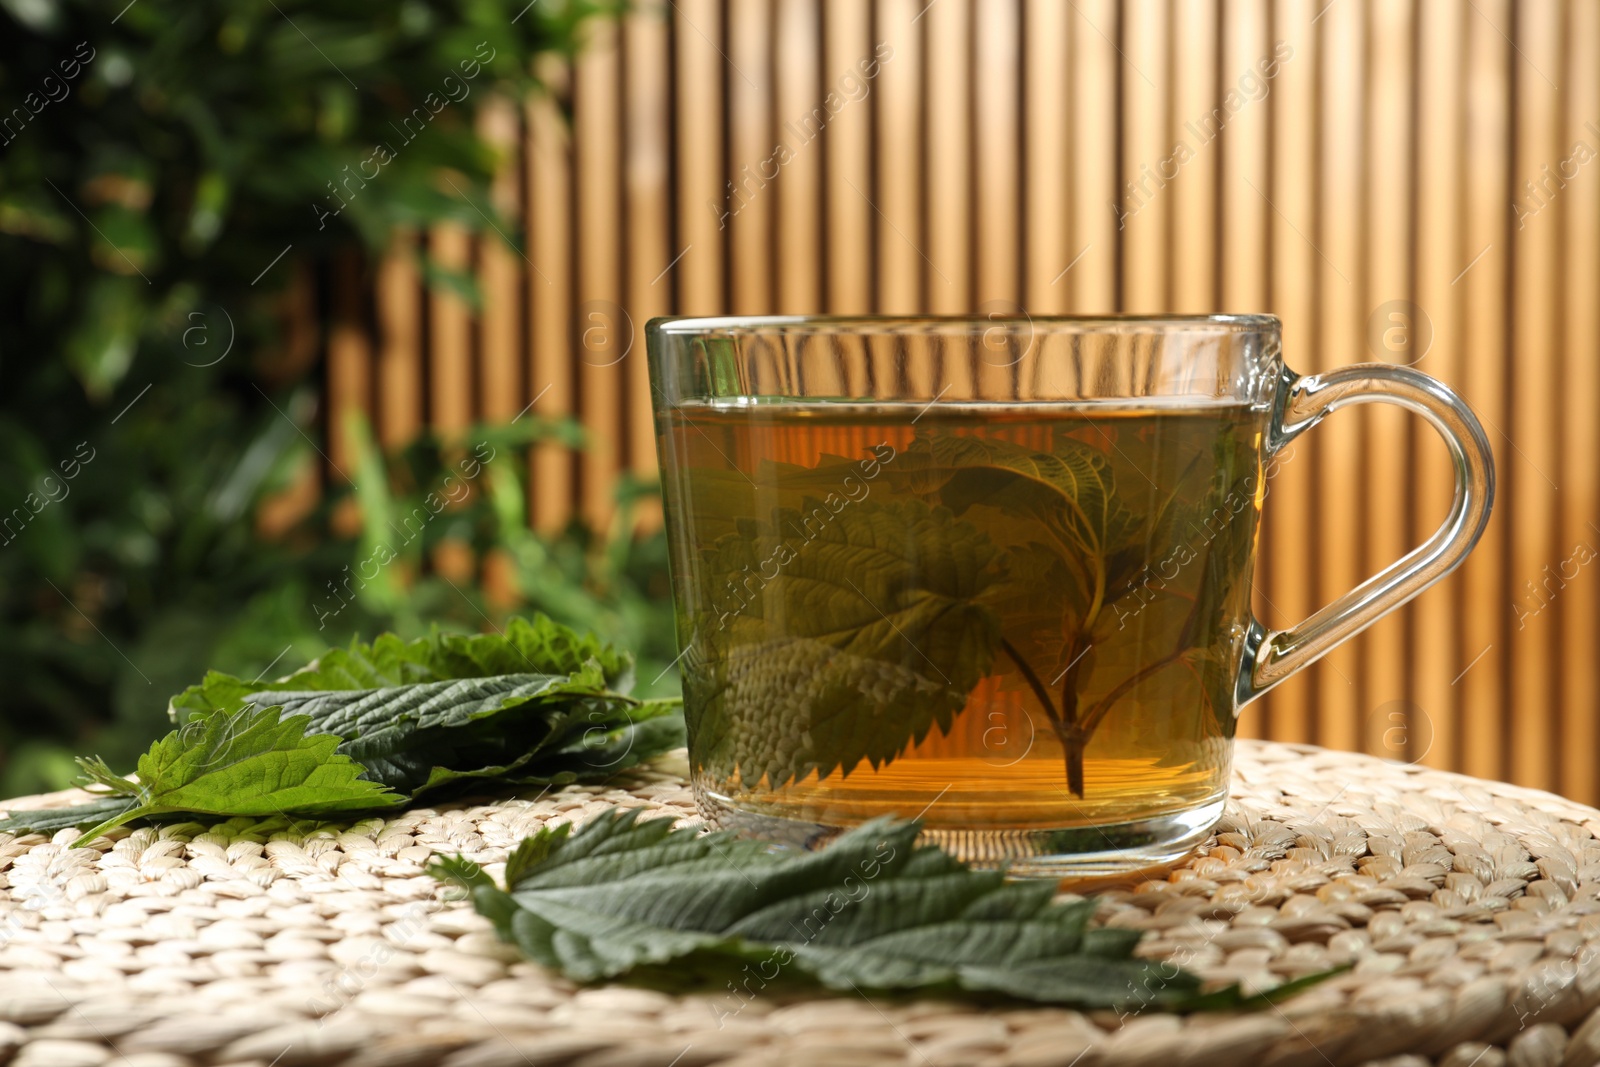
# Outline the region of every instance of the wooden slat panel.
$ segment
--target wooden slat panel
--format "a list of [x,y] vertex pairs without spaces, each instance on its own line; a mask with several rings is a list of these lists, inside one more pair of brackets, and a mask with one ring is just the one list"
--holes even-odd
[[[1263,311],[1268,305],[1267,241],[1273,191],[1268,172],[1267,138],[1270,131],[1267,97],[1270,85],[1260,77],[1260,65],[1272,56],[1266,0],[1224,0],[1221,46],[1222,113],[1213,115],[1201,128],[1221,127],[1214,147],[1220,157],[1221,245],[1221,310],[1232,313]],[[1239,721],[1239,737],[1265,737],[1271,725],[1266,715],[1248,714]],[[1254,592],[1258,612],[1274,618],[1278,613],[1271,603],[1269,583],[1261,583]]]
[[[1018,283],[1020,235],[1019,172],[1019,85],[1014,73],[1020,69],[1020,0],[976,0],[973,41],[976,174],[976,296],[980,306],[993,301],[1008,311],[1019,306],[1021,294]],[[1012,77],[998,76],[1003,72],[1012,72]]]
[[[1360,4],[1296,0],[677,0],[626,16],[624,63],[604,27],[575,93],[578,148],[548,100],[526,109],[520,194],[526,261],[491,235],[403,235],[374,268],[378,337],[365,337],[365,303],[335,282],[326,335],[329,414],[369,403],[364,374],[375,374],[379,439],[398,447],[425,425],[458,430],[476,417],[509,418],[535,397],[540,415],[581,413],[601,451],[579,461],[567,448],[541,447],[532,461],[531,512],[542,530],[565,524],[584,486],[583,516],[603,522],[615,474],[654,469],[642,325],[660,312],[929,310],[960,314],[987,300],[1020,301],[1032,311],[1274,310],[1283,318],[1288,364],[1309,373],[1372,358],[1409,359],[1372,340],[1373,315],[1389,300],[1415,299],[1433,335],[1422,369],[1457,385],[1481,414],[1497,451],[1501,503],[1482,545],[1459,575],[1266,699],[1242,731],[1369,749],[1599,798],[1600,584],[1570,562],[1578,545],[1600,545],[1600,423],[1588,410],[1599,393],[1600,167],[1567,164],[1576,140],[1600,146],[1600,18],[1593,3],[1426,0]],[[1260,615],[1288,626],[1427,535],[1448,503],[1449,469],[1432,435],[1396,412],[1346,412],[1292,445],[1269,488],[1259,567]],[[451,293],[424,293],[410,255],[419,243],[441,264],[476,272],[487,302],[477,317]],[[781,142],[789,152],[735,217],[726,181],[766,162]],[[993,388],[982,365],[951,362],[916,388]],[[622,334],[598,361],[574,342],[596,324]],[[1397,751],[1387,707],[1409,698],[1404,748]],[[512,216],[518,177],[508,170],[493,197]],[[505,137],[507,116],[489,112],[483,129]],[[343,466],[350,447],[334,433],[327,450]]]
[[620,365],[626,327],[621,313],[620,144],[615,134],[620,125],[618,30],[613,22],[597,24],[577,64],[575,89],[576,181],[578,216],[581,238],[578,244],[578,335],[580,415],[589,440],[581,455],[581,506],[584,517],[597,529],[606,529],[613,510],[612,490],[621,465],[619,450],[622,440],[621,383],[625,372]]
[[[844,105],[825,127],[827,218],[826,227],[827,309],[835,313],[861,313],[873,307],[873,268],[875,216],[871,206],[871,108]],[[831,88],[856,73],[855,64],[872,53],[875,43],[870,34],[870,8],[858,0],[825,0],[825,84]],[[885,65],[886,69],[905,59],[896,51]]]
[[363,275],[359,256],[351,252],[336,257],[333,264],[332,313],[327,344],[328,457],[334,469],[329,475],[335,485],[354,476],[357,454],[350,421],[355,415],[370,420],[371,358],[370,337],[366,327],[364,309],[367,280]]
[[1174,154],[1178,172],[1170,187],[1172,240],[1169,253],[1170,307],[1176,312],[1199,313],[1220,310],[1216,275],[1218,146],[1207,128],[1221,102],[1217,91],[1218,51],[1218,0],[1177,0],[1172,42],[1173,112],[1170,118],[1171,134],[1162,154]]
[[[624,359],[629,444],[627,462],[631,470],[642,477],[654,476],[657,462],[644,327],[650,318],[669,312],[671,283],[668,267],[676,250],[670,246],[670,206],[668,194],[671,163],[669,94],[663,90],[668,81],[669,57],[668,23],[660,10],[646,10],[627,15],[624,25],[626,125],[625,166],[628,230],[626,261],[627,316],[633,339]],[[659,505],[640,518],[650,528],[659,523]]]
[[[1600,644],[1600,580],[1589,570],[1600,547],[1600,424],[1593,407],[1600,395],[1600,280],[1600,170],[1592,160],[1580,169],[1564,192],[1563,251],[1562,384],[1561,511],[1559,544],[1564,564],[1559,573],[1569,583],[1559,607],[1561,791],[1589,805],[1600,801],[1595,758],[1600,751],[1600,676],[1594,651]],[[1600,5],[1579,3],[1570,6],[1566,66],[1561,80],[1566,93],[1565,146],[1585,145],[1591,153],[1600,150]]]
[[1121,66],[1123,94],[1123,168],[1124,212],[1121,222],[1123,311],[1154,314],[1169,308],[1167,239],[1172,193],[1169,187],[1178,176],[1169,127],[1170,67],[1167,54],[1169,21],[1164,0],[1131,0],[1122,6],[1124,23],[1121,41],[1126,60]]
[[1118,212],[1124,209],[1117,154],[1117,114],[1111,103],[1118,99],[1119,59],[1114,42],[1119,32],[1116,4],[1111,0],[1081,0],[1073,4],[1072,26],[1073,80],[1072,232],[1079,247],[1074,256],[1082,256],[1066,277],[1071,286],[1071,311],[1082,314],[1108,312],[1118,310]]
[[[1409,0],[1392,0],[1374,7],[1367,31],[1368,48],[1365,266],[1363,272],[1362,345],[1341,358],[1407,364],[1415,358],[1414,342],[1418,325],[1402,302],[1412,302],[1412,149],[1414,4]],[[1364,476],[1360,489],[1366,503],[1362,576],[1377,573],[1410,551],[1409,515],[1412,493],[1407,458],[1415,416],[1386,404],[1363,409]],[[1359,638],[1352,651],[1362,666],[1361,707],[1365,751],[1393,758],[1406,758],[1403,737],[1410,733],[1407,678],[1410,626],[1414,617],[1408,606],[1379,621]]]
[[1511,733],[1512,774],[1518,781],[1542,788],[1553,787],[1556,756],[1556,666],[1552,652],[1559,647],[1555,613],[1544,606],[1561,594],[1548,575],[1561,557],[1557,537],[1554,474],[1559,471],[1559,435],[1551,407],[1560,393],[1558,315],[1559,308],[1558,259],[1566,192],[1548,178],[1565,154],[1561,139],[1560,93],[1554,80],[1560,73],[1562,5],[1550,2],[1517,5],[1513,30],[1520,53],[1512,67],[1518,111],[1513,172],[1518,181],[1532,181],[1547,204],[1513,232],[1511,422],[1506,428],[1512,452],[1506,498],[1510,510],[1512,595],[1522,617],[1511,629],[1511,688],[1516,697],[1515,728]]
[[1495,517],[1463,569],[1463,602],[1471,607],[1462,615],[1462,664],[1456,680],[1462,711],[1463,744],[1461,768],[1470,774],[1501,779],[1508,772],[1506,710],[1507,607],[1511,600],[1504,562],[1509,497],[1506,480],[1510,449],[1498,428],[1506,423],[1505,404],[1507,307],[1505,301],[1509,257],[1508,226],[1507,147],[1510,135],[1510,47],[1498,26],[1509,26],[1510,0],[1477,0],[1467,24],[1465,147],[1463,173],[1465,184],[1464,252],[1468,258],[1455,285],[1463,290],[1463,393],[1485,425],[1495,451],[1498,491]]
[[[478,280],[484,300],[480,321],[479,386],[478,412],[483,419],[506,422],[517,415],[526,403],[521,390],[522,258],[494,229],[480,235]],[[479,135],[511,157],[517,150],[521,131],[515,104],[498,97],[479,115]],[[506,166],[493,183],[490,200],[499,217],[515,221],[518,203],[517,170]]]
[[[1465,249],[1460,222],[1464,208],[1460,161],[1464,147],[1462,88],[1465,21],[1474,15],[1453,0],[1423,0],[1417,28],[1419,46],[1417,142],[1417,187],[1428,192],[1417,199],[1417,301],[1431,332],[1431,346],[1415,354],[1418,369],[1459,386],[1463,378],[1460,286],[1455,279],[1475,249]],[[1413,710],[1420,721],[1407,724],[1408,759],[1447,769],[1459,759],[1461,723],[1454,680],[1465,665],[1460,644],[1458,622],[1464,584],[1458,575],[1445,580],[1417,600],[1411,610],[1414,634],[1409,666]],[[1453,495],[1454,471],[1445,450],[1429,430],[1415,429],[1413,529],[1424,537],[1447,515]]]
[[1268,172],[1269,84],[1260,75],[1260,65],[1271,58],[1273,46],[1268,34],[1268,6],[1265,0],[1226,0],[1223,6],[1222,61],[1223,116],[1215,121],[1224,122],[1218,142],[1222,158],[1221,198],[1222,206],[1222,309],[1231,313],[1259,312],[1267,308],[1268,298],[1266,260],[1269,219],[1274,218],[1271,183]]
[[736,315],[770,312],[772,306],[773,226],[775,214],[775,191],[770,187],[777,177],[779,162],[774,152],[772,67],[768,59],[771,14],[769,0],[746,0],[728,5],[728,27],[728,140],[730,147],[727,178],[732,216],[729,222],[729,275],[732,293],[731,308]]
[[780,124],[773,139],[791,153],[777,182],[778,225],[776,244],[777,268],[776,310],[785,314],[814,313],[822,311],[822,166],[821,119],[816,115],[819,107],[827,114],[818,61],[821,45],[821,10],[819,0],[778,0],[775,30],[777,44],[775,60],[777,113]]
[[1070,66],[1069,7],[1052,0],[1027,0],[1024,37],[1026,82],[1024,88],[1026,127],[1025,213],[1021,226],[1026,252],[1022,300],[1031,313],[1065,313],[1070,303],[1061,273],[1073,258],[1069,232]]
[[387,448],[396,448],[414,439],[421,430],[423,419],[422,339],[415,234],[407,230],[396,230],[377,270],[376,298],[379,339],[377,378],[379,414],[378,421],[379,440]]
[[[534,415],[549,419],[563,418],[573,411],[574,398],[571,341],[571,213],[570,146],[568,129],[553,101],[540,97],[529,102],[526,109],[528,167],[527,171],[528,239],[533,268],[527,277],[531,322],[528,380]],[[534,448],[530,463],[530,510],[536,528],[553,532],[567,525],[574,503],[574,463],[569,449],[547,443]],[[542,73],[557,89],[567,78],[565,68],[548,63]]]
[[678,212],[681,260],[677,263],[678,292],[677,311],[687,314],[715,314],[724,310],[723,263],[726,213],[732,210],[727,194],[722,146],[724,122],[721,83],[725,61],[720,48],[721,16],[718,0],[673,0],[676,65],[680,74],[677,97],[677,146]]
[[928,310],[945,315],[966,312],[972,309],[972,177],[973,173],[970,23],[972,12],[969,0],[942,0],[925,11],[928,68],[940,73],[927,81],[927,152],[925,169],[928,201],[928,255],[940,268],[928,278]]
[[[471,423],[473,414],[472,370],[472,312],[465,300],[453,290],[437,287],[429,292],[430,427],[436,431],[449,435],[463,430]],[[463,226],[451,223],[435,226],[430,233],[428,247],[430,257],[439,269],[465,274],[471,270],[472,237]]]
[[[922,63],[920,26],[913,22],[921,5],[917,0],[881,0],[877,5],[877,35],[894,49],[894,60],[879,71],[875,93],[877,183],[874,190],[861,190],[871,201],[877,233],[878,261],[878,312],[909,313],[921,309],[925,260],[922,231],[921,190],[922,164],[920,114]],[[856,63],[869,56],[865,51]]]
[[[1306,235],[1318,250],[1320,367],[1338,366],[1362,359],[1366,315],[1359,286],[1361,256],[1363,148],[1365,8],[1354,4],[1333,4],[1323,12],[1317,28],[1323,34],[1321,188],[1319,232]],[[1363,580],[1360,552],[1362,529],[1371,495],[1360,474],[1360,410],[1336,416],[1316,428],[1320,486],[1319,544],[1315,560],[1319,603],[1328,603]],[[1328,654],[1314,669],[1318,691],[1318,743],[1346,749],[1360,748],[1362,737],[1358,660],[1349,644]]]
[[[1303,374],[1316,368],[1315,309],[1320,258],[1306,237],[1316,233],[1317,104],[1318,58],[1313,20],[1321,4],[1311,0],[1278,0],[1274,13],[1276,74],[1272,81],[1271,195],[1277,210],[1270,222],[1271,309],[1282,321],[1285,363]],[[1306,618],[1317,608],[1315,575],[1319,557],[1314,508],[1315,434],[1296,441],[1279,454],[1270,470],[1264,507],[1261,573],[1266,577],[1262,611],[1271,626],[1286,627]],[[1266,697],[1263,718],[1272,738],[1307,743],[1314,738],[1314,676],[1308,674],[1289,680]]]

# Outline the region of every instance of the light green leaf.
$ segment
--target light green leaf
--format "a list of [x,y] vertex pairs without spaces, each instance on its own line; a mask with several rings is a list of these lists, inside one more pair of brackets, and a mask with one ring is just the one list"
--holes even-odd
[[306,735],[307,716],[280,717],[276,706],[234,714],[211,716],[194,729],[176,730],[154,744],[138,762],[138,782],[116,777],[98,760],[82,761],[87,773],[97,783],[129,798],[127,809],[88,829],[77,843],[85,843],[115,827],[145,815],[182,812],[218,815],[258,815],[353,812],[394,806],[403,800],[385,786],[361,779],[362,765],[333,751],[339,739],[326,735]]

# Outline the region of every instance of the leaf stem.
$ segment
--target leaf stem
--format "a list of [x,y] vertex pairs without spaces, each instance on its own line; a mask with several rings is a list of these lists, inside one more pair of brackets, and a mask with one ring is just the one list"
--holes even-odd
[[1002,637],[1000,643],[1002,649],[1015,662],[1026,681],[1044,707],[1053,723],[1059,722],[1058,712],[1051,698],[1048,687],[1041,680],[1033,669],[1009,640]]
[[1078,665],[1076,659],[1067,671],[1062,690],[1061,705],[1059,709],[1052,699],[1048,687],[1008,639],[1001,638],[1001,648],[1014,662],[1046,711],[1053,729],[1063,746],[1068,790],[1081,799],[1084,795],[1083,759],[1087,736],[1078,722],[1076,714],[1076,688]]

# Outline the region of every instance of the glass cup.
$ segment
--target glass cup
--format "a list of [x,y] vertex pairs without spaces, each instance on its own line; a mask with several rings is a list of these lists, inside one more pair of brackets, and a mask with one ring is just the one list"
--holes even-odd
[[[1446,386],[1406,367],[1372,363],[1304,377],[1283,366],[1279,322],[1267,315],[1145,318],[682,318],[653,320],[648,339],[693,787],[710,823],[805,847],[877,815],[921,818],[925,836],[975,864],[1004,864],[1016,874],[1091,875],[1172,861],[1204,838],[1224,809],[1236,716],[1244,705],[1449,573],[1480,538],[1494,495],[1491,451],[1476,417]],[[1269,630],[1250,613],[1252,565],[1268,461],[1333,409],[1361,402],[1393,402],[1421,415],[1443,436],[1455,464],[1455,496],[1448,518],[1427,543],[1290,630]]]

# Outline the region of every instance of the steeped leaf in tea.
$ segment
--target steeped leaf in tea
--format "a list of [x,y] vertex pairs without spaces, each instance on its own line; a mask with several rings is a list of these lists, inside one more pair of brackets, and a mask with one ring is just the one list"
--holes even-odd
[[1129,814],[1185,810],[1221,794],[1233,721],[1232,693],[1250,584],[1246,571],[1259,508],[1255,413],[1228,403],[934,404],[807,403],[689,407],[666,414],[665,443],[685,461],[668,488],[669,521],[697,559],[673,561],[685,655],[686,712],[700,776],[746,809],[819,822],[851,821],[902,810],[911,797],[940,797],[923,819],[930,827],[1099,825]]

